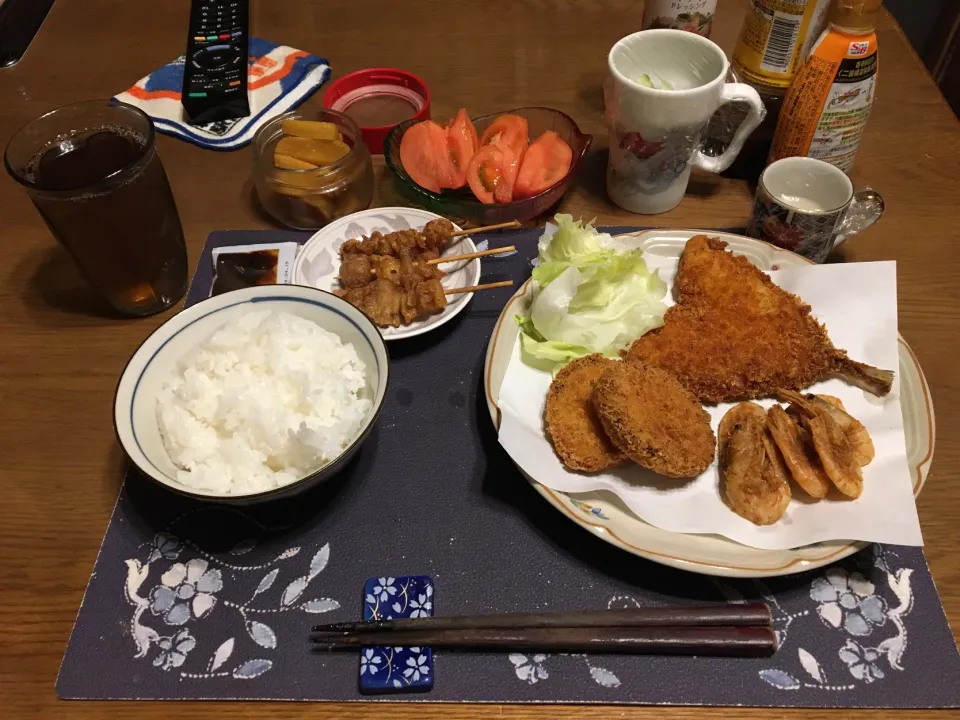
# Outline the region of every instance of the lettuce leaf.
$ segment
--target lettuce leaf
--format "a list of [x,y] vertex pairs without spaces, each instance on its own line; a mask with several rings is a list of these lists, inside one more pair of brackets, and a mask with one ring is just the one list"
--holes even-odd
[[663,324],[665,284],[656,274],[649,271],[640,250],[619,251],[611,247],[612,237],[598,232],[590,223],[574,222],[570,215],[556,215],[557,227],[553,233],[545,232],[539,244],[539,263],[533,274],[535,282],[528,316],[518,316],[524,360],[541,368],[552,363],[553,371],[573,359],[594,353],[614,356],[640,335]]
[[548,371],[558,369],[568,362],[591,353],[589,349],[563,342],[547,341],[535,328],[530,318],[517,315],[515,319],[521,330],[521,349],[525,362]]
[[613,241],[609,234],[598,232],[591,224],[573,220],[572,216],[565,214],[556,214],[555,219],[557,226],[551,234],[547,228],[538,245],[538,264],[531,275],[540,286],[545,287],[568,268],[574,266],[584,270],[590,266],[598,266],[608,262],[617,254],[608,246]]

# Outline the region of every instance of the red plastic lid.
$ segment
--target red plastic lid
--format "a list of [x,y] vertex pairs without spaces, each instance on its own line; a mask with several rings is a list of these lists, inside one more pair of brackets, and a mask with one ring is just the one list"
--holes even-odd
[[363,138],[372,154],[382,154],[384,141],[389,131],[398,124],[408,119],[424,120],[430,118],[430,95],[426,84],[418,77],[408,72],[393,68],[368,68],[351,73],[333,82],[324,95],[324,107],[341,112],[351,117],[360,126]]

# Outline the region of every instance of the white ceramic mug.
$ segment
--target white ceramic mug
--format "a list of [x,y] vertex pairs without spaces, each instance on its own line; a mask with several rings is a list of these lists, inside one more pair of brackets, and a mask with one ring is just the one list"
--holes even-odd
[[[766,110],[756,90],[746,84],[726,82],[729,64],[721,48],[706,38],[682,30],[658,29],[638,32],[623,38],[614,45],[608,56],[609,78],[605,86],[606,111],[610,137],[607,183],[608,194],[617,205],[631,212],[650,214],[666,212],[679,204],[687,188],[691,165],[717,174],[729,167],[739,152],[746,138],[760,124]],[[700,148],[704,131],[712,115],[722,104],[740,100],[749,106],[749,112],[725,151],[720,156],[706,156]],[[659,87],[649,87],[640,81],[644,73]]]
[[884,202],[878,192],[868,188],[856,191],[849,177],[836,166],[818,159],[805,157],[787,157],[770,164],[760,176],[752,213],[747,225],[747,235],[795,252],[816,262],[823,262],[832,250],[846,239],[876,222],[884,212]]

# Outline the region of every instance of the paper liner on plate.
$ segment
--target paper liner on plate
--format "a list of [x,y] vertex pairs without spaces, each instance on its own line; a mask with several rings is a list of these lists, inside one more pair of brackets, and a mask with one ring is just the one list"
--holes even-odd
[[[781,550],[829,540],[858,540],[907,545],[923,545],[912,489],[899,396],[899,377],[888,397],[878,398],[836,378],[812,386],[808,392],[827,393],[841,398],[848,412],[867,427],[876,449],[876,459],[863,469],[864,491],[856,501],[829,498],[813,503],[794,485],[794,498],[783,518],[773,525],[758,527],[737,515],[723,503],[716,462],[700,477],[686,481],[663,478],[632,464],[604,473],[589,475],[570,472],[561,465],[544,433],[542,415],[551,375],[523,364],[517,340],[497,401],[502,414],[498,440],[524,472],[541,484],[562,492],[610,491],[641,519],[670,532],[719,534],[751,547]],[[817,319],[824,323],[835,346],[847,350],[852,359],[885,369],[898,369],[897,332],[896,265],[892,262],[812,266],[770,272],[772,280],[810,304]],[[648,262],[671,287],[678,260],[647,255]],[[707,407],[714,430],[732,403]],[[776,401],[766,398],[757,402],[767,408]]]

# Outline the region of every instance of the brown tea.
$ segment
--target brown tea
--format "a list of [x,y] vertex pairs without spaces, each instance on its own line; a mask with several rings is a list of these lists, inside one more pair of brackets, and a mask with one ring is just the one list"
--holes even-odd
[[146,138],[124,127],[105,126],[61,136],[39,151],[28,164],[23,176],[33,186],[32,199],[55,237],[68,249],[91,284],[116,308],[125,314],[146,315],[169,307],[183,295],[187,280],[187,255],[182,229],[170,188],[156,149]]

